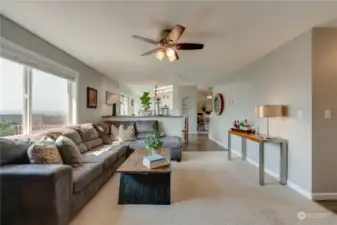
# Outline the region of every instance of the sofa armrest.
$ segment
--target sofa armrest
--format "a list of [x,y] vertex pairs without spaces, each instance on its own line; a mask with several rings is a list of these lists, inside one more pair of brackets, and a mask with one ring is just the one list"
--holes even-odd
[[35,225],[39,224],[48,225],[68,225],[69,221],[70,207],[70,203],[72,191],[72,170],[71,166],[50,164],[48,165],[34,165],[29,164],[25,165],[9,165],[0,167],[1,209],[1,219],[0,224],[13,225],[25,224],[26,225]]

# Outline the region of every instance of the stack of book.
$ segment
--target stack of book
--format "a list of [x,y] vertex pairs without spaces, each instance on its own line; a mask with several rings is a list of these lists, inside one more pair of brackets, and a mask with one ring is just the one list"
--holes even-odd
[[168,160],[164,157],[160,155],[151,155],[143,158],[143,165],[149,169],[152,169],[161,167],[166,166],[170,164]]

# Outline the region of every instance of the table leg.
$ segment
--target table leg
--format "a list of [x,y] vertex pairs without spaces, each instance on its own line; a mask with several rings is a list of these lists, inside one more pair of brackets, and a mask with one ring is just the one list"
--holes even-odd
[[245,138],[241,138],[242,144],[242,160],[246,161],[244,160],[246,160],[247,152],[247,140]]
[[259,144],[259,183],[260,185],[264,185],[264,143],[260,141]]
[[288,162],[288,151],[287,144],[286,142],[282,142],[280,145],[280,179],[280,183],[281,185],[285,185],[287,184]]
[[228,133],[228,160],[231,160],[231,135],[232,134]]

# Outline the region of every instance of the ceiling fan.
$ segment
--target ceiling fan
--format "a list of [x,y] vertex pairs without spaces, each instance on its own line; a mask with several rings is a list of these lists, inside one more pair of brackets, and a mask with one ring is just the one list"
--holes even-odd
[[180,59],[178,55],[177,50],[198,50],[203,49],[204,45],[199,43],[178,43],[179,38],[181,37],[185,29],[185,27],[181,25],[177,24],[176,26],[171,29],[166,29],[161,32],[160,35],[159,41],[139,36],[140,35],[133,35],[132,38],[146,42],[157,46],[158,47],[154,49],[144,53],[140,56],[152,55],[150,54],[155,54],[158,59],[161,60],[165,57],[165,54],[167,56],[170,62]]

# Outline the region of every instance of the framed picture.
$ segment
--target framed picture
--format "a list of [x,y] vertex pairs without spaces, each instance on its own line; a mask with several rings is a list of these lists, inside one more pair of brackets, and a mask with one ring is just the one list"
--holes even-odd
[[93,88],[87,87],[87,108],[97,108],[97,90]]

